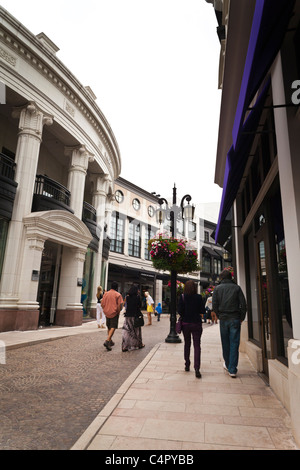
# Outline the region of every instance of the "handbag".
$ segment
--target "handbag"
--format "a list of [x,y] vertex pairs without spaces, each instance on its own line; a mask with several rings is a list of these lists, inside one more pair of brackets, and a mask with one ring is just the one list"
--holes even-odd
[[179,335],[182,331],[182,321],[181,316],[176,323],[175,327],[177,335],[178,333]]
[[144,326],[144,318],[142,312],[139,312],[134,318],[134,327],[136,328]]

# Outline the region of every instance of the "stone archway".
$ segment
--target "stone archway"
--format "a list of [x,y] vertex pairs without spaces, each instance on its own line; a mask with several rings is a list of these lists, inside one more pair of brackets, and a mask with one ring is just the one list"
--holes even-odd
[[61,271],[57,304],[56,319],[55,323],[64,326],[74,326],[82,323],[81,285],[80,280],[82,277],[83,269],[87,248],[92,238],[91,234],[85,224],[74,215],[66,211],[58,210],[32,213],[23,219],[25,228],[25,246],[20,280],[19,295],[19,304],[26,304],[27,308],[30,304],[35,305],[35,309],[40,308],[36,301],[37,295],[38,283],[33,280],[30,274],[34,271],[39,273],[44,245],[46,240],[62,245]]

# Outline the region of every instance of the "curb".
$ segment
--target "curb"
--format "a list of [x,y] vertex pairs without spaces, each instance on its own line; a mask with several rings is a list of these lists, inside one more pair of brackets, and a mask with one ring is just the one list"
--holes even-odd
[[71,448],[70,450],[86,450],[96,435],[122,399],[127,392],[130,387],[136,379],[140,374],[144,368],[149,362],[158,349],[162,343],[157,343],[148,354],[135,370],[131,374],[120,387],[113,397],[109,401],[90,425],[82,435]]

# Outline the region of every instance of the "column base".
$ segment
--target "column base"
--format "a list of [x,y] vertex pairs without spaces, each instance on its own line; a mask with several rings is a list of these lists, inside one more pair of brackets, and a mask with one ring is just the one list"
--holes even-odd
[[29,310],[7,309],[0,309],[0,332],[15,331],[25,331],[34,330],[38,329],[39,319],[39,310]]
[[73,309],[75,310],[69,310],[65,309],[67,310],[56,310],[55,321],[55,325],[60,326],[69,326],[69,327],[82,325],[83,314],[83,310]]
[[291,339],[288,343],[288,358],[289,362],[288,377],[289,391],[290,405],[290,409],[292,425],[292,429],[294,438],[298,446],[300,446],[300,410],[299,405],[300,383],[300,340],[295,340]]

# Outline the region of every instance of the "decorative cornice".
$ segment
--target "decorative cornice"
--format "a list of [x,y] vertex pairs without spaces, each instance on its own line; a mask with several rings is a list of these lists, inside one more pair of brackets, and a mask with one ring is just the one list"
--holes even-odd
[[[118,144],[111,128],[108,122],[102,112],[93,99],[89,90],[80,83],[63,64],[60,60],[48,51],[40,40],[38,39],[19,23],[14,26],[13,17],[9,16],[10,22],[13,26],[24,33],[25,38],[41,51],[42,54],[49,59],[49,63],[42,59],[32,50],[12,34],[4,28],[3,24],[0,25],[0,41],[29,63],[35,69],[53,84],[66,98],[64,109],[74,120],[76,117],[76,110],[82,113],[94,128],[100,137],[102,142],[105,147],[106,152],[101,152],[102,156],[108,165],[116,170],[116,165],[112,163],[116,158],[118,167],[120,168],[120,154]],[[11,66],[15,67],[17,59],[11,54],[0,46],[0,58],[8,62]],[[74,88],[61,78],[57,72],[50,66],[50,62],[61,71],[64,76],[72,82],[79,92],[74,92]],[[80,97],[79,93],[81,94],[91,107],[90,109]],[[0,8],[0,14],[5,11],[1,6]],[[8,20],[8,15],[5,15],[5,19]]]

